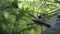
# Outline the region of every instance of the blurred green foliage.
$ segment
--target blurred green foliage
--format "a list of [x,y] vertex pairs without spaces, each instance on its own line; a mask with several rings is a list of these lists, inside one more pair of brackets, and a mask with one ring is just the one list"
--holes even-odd
[[[47,29],[46,27],[37,25],[36,24],[32,25],[28,25],[26,24],[33,23],[35,23],[31,20],[31,16],[28,15],[28,13],[30,13],[36,17],[42,13],[49,13],[56,11],[60,8],[60,4],[58,3],[54,3],[55,0],[0,0],[0,34],[42,34],[40,33]],[[48,24],[52,24],[51,21],[53,20],[51,20],[53,16],[49,17],[44,19],[46,20]],[[18,5],[18,9],[17,7]],[[47,14],[49,15],[51,14]],[[15,4],[14,5],[14,3],[15,3]],[[54,13],[52,13],[52,14],[53,14]]]

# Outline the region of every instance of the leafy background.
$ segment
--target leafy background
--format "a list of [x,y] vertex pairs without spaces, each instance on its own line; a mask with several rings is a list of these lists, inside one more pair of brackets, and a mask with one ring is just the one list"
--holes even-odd
[[[56,0],[0,0],[0,32],[1,34],[40,34],[47,29],[45,26],[41,26],[36,24],[33,25],[26,25],[30,23],[35,23],[31,20],[32,17],[27,14],[30,13],[36,17],[39,16],[41,13],[51,13],[51,14],[55,14],[55,12],[59,11],[60,8],[60,4],[59,3],[58,4]],[[52,25],[52,20],[54,16],[51,16],[43,19],[44,19],[47,21],[48,24]],[[17,4],[18,5],[18,9],[15,4]],[[51,13],[52,11],[53,13]],[[48,14],[49,16],[50,14]],[[56,3],[55,2],[56,2]],[[15,3],[15,4],[14,3]]]

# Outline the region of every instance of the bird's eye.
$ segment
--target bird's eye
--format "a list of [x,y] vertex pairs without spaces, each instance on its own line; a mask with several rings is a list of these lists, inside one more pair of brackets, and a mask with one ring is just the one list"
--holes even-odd
[[58,15],[58,18],[60,18],[60,15]]

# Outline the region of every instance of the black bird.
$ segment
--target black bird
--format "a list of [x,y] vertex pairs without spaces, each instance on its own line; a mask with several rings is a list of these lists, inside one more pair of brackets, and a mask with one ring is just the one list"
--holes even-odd
[[[43,15],[46,15],[44,14],[40,16],[36,17],[31,14],[28,13],[28,15],[32,16],[34,19],[31,20],[35,23],[30,23],[32,24],[36,24],[48,27],[49,29],[51,26],[52,25],[46,24],[46,21],[42,20],[41,19]],[[41,18],[40,19],[40,17],[41,17]]]

